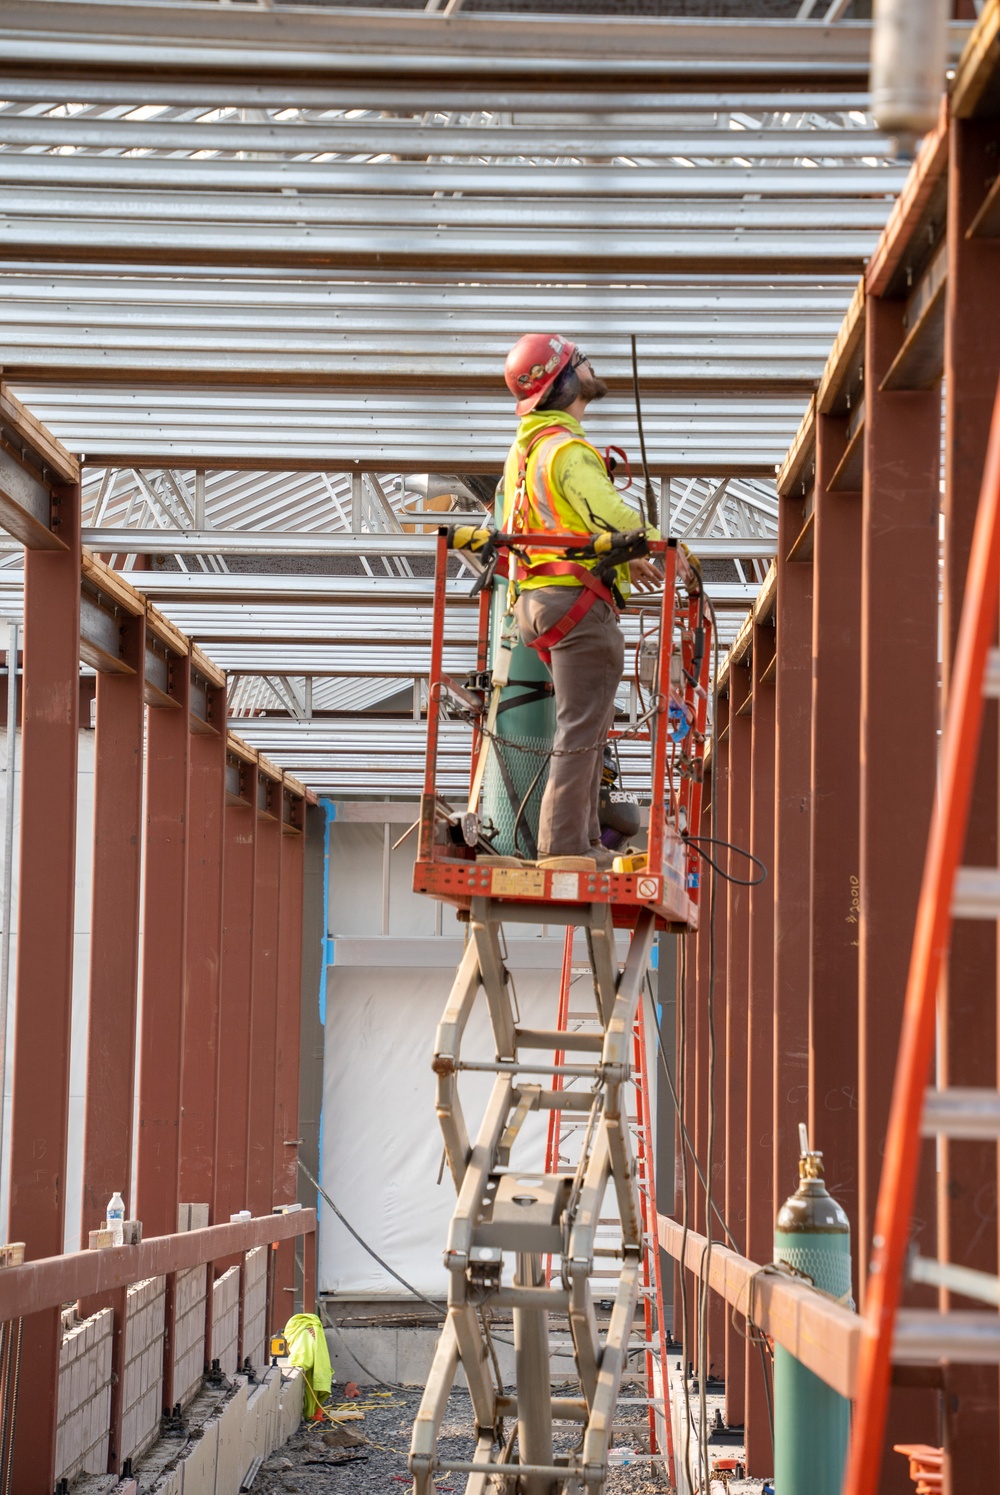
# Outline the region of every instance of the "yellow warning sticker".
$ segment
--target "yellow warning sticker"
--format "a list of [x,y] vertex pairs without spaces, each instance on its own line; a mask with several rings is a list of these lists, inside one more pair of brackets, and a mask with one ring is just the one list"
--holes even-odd
[[545,890],[545,876],[542,870],[534,868],[494,868],[492,872],[491,885],[491,893],[495,896],[543,897]]

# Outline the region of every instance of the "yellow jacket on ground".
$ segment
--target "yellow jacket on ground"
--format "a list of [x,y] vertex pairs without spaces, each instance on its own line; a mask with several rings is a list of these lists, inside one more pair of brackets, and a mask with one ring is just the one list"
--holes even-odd
[[[549,530],[590,535],[604,531],[627,531],[641,528],[640,514],[621,497],[608,475],[602,457],[588,441],[581,423],[562,411],[535,411],[522,418],[505,464],[503,530],[509,531],[513,522],[521,459],[538,433],[551,427],[559,430],[537,442],[527,458],[527,522],[520,527],[533,531]],[[529,573],[518,581],[522,590],[554,585],[579,586],[574,576],[533,576]],[[563,553],[532,546],[529,559],[535,564],[563,559]],[[628,564],[616,568],[617,586],[623,598],[630,590]],[[661,538],[658,530],[648,525],[645,532],[650,539]],[[595,559],[577,562],[593,570],[600,562]]]

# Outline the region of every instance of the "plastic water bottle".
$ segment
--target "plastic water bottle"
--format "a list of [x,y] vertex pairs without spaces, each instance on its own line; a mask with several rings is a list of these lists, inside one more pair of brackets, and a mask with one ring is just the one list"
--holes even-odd
[[112,1245],[121,1246],[124,1242],[124,1230],[125,1208],[122,1194],[116,1191],[112,1196],[107,1206],[106,1215],[106,1228],[112,1232]]

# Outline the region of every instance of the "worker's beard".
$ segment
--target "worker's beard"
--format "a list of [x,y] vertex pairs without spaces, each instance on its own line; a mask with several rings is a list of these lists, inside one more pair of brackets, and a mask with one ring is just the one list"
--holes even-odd
[[608,394],[608,386],[601,378],[584,376],[578,369],[577,374],[581,395],[587,403],[603,399]]

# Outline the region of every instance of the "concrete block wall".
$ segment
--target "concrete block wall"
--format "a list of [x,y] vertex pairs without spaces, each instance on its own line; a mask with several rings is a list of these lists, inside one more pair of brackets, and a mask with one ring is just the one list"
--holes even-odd
[[244,1335],[243,1339],[244,1359],[248,1358],[255,1369],[259,1369],[267,1363],[265,1339],[266,1327],[266,1305],[267,1285],[266,1280],[268,1253],[266,1247],[260,1247],[248,1252],[246,1260],[244,1298]]
[[69,1480],[81,1473],[103,1474],[107,1467],[110,1406],[113,1315],[109,1308],[80,1322],[72,1313],[64,1314],[58,1389],[58,1422],[56,1440],[56,1477]]
[[230,1377],[234,1376],[237,1370],[239,1319],[239,1268],[235,1266],[230,1268],[213,1283],[213,1322],[212,1351],[213,1359],[217,1359],[223,1373]]
[[127,1299],[125,1357],[123,1398],[122,1458],[136,1458],[155,1441],[159,1433],[162,1408],[162,1390],[165,1278],[157,1277],[135,1284],[128,1289]]
[[174,1381],[174,1401],[184,1407],[200,1387],[205,1365],[205,1332],[207,1268],[203,1265],[177,1273],[175,1292]]
[[303,1399],[302,1382],[298,1371],[282,1374],[279,1369],[267,1368],[261,1383],[250,1387],[244,1377],[237,1377],[237,1389],[218,1414],[205,1424],[199,1438],[191,1444],[188,1454],[152,1488],[156,1495],[239,1495],[242,1482],[255,1457],[263,1458],[288,1441],[301,1422]]

